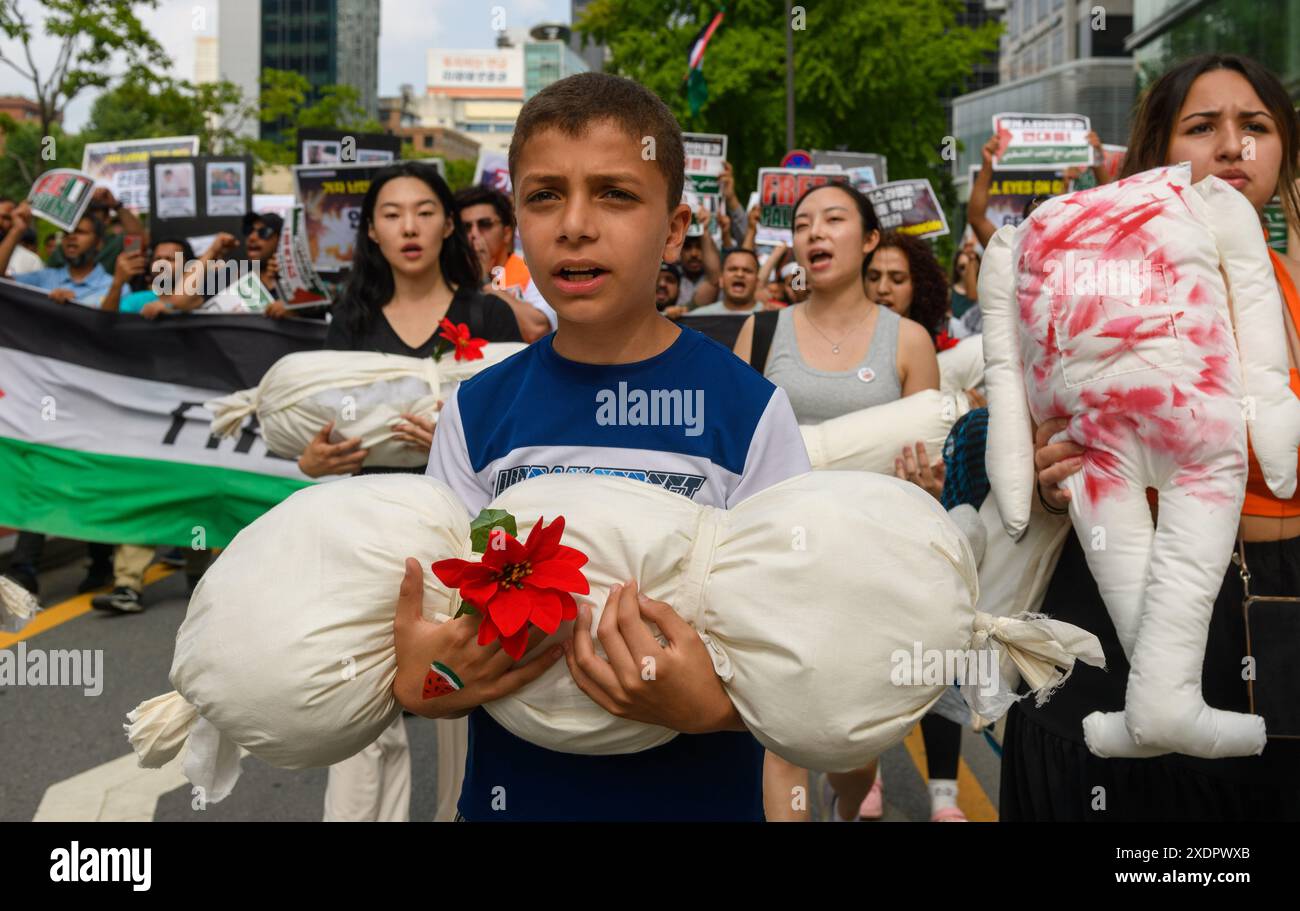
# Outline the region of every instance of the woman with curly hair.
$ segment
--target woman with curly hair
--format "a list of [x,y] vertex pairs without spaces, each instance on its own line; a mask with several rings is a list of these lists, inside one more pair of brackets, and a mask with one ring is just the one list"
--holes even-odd
[[919,323],[935,342],[947,328],[948,284],[944,270],[925,241],[895,232],[888,232],[883,235],[866,271],[866,292],[871,300],[892,310],[899,315]]

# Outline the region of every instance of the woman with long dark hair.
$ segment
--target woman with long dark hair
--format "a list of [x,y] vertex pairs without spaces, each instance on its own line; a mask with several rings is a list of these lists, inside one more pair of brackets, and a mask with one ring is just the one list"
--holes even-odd
[[[1107,671],[1077,664],[1071,680],[1040,709],[1021,701],[1010,711],[1004,740],[999,812],[1003,820],[1219,820],[1300,819],[1300,740],[1269,739],[1261,756],[1209,759],[1170,754],[1144,759],[1099,759],[1084,745],[1082,719],[1091,712],[1123,710],[1129,666],[1076,536],[1071,531],[1045,596],[1044,612],[1098,634],[1105,652]],[[1254,60],[1234,55],[1201,55],[1181,62],[1160,77],[1145,94],[1136,113],[1122,176],[1189,160],[1194,182],[1213,174],[1230,183],[1261,211],[1277,193],[1292,224],[1300,222],[1300,193],[1296,186],[1300,122],[1280,81]],[[1271,496],[1252,453],[1240,531],[1252,595],[1300,596],[1300,494],[1285,502]],[[1236,712],[1250,712],[1247,633],[1240,551],[1228,568],[1210,620],[1203,666],[1203,694],[1210,707]],[[1047,443],[1067,422],[1054,418],[1035,430],[1039,495],[1047,509],[1064,510],[1070,498],[1057,484],[1083,467],[1085,449],[1071,442]],[[1273,254],[1274,274],[1282,296],[1293,391],[1300,397],[1300,336],[1296,335],[1300,316],[1300,259]],[[1300,668],[1273,668],[1269,685],[1300,692]],[[1263,626],[1253,631],[1254,646],[1271,637]]]
[[[478,261],[459,222],[451,191],[433,166],[419,162],[402,162],[377,172],[363,201],[351,274],[341,297],[335,305],[324,347],[333,349],[374,351],[423,358],[446,352],[452,345],[438,335],[442,319],[469,326],[472,335],[491,341],[523,341],[514,315],[504,301],[479,292]],[[331,444],[332,422],[325,426],[298,460],[302,471],[312,477],[357,473],[367,455],[358,438]],[[433,422],[423,416],[405,415],[407,423],[397,425],[398,436],[411,446],[427,451],[432,444]]]
[[[423,358],[447,352],[452,345],[438,335],[442,319],[470,326],[471,335],[491,341],[523,341],[513,312],[501,299],[480,293],[478,262],[461,226],[451,191],[433,166],[417,162],[402,162],[377,172],[363,201],[350,279],[334,310],[324,347],[343,350],[374,351]],[[400,716],[372,745],[330,769],[325,801],[326,821],[406,821],[409,817],[410,787],[410,754],[404,724]],[[326,424],[298,461],[304,473],[314,476],[393,470],[424,474],[425,467],[398,469],[361,465],[367,454],[357,438],[333,444],[329,440],[334,424]],[[434,423],[422,415],[404,414],[407,423],[397,425],[398,434],[408,445],[427,452],[433,443]],[[455,750],[455,739],[465,737],[464,721],[439,722],[439,748]],[[459,786],[457,781],[440,788],[440,792]]]

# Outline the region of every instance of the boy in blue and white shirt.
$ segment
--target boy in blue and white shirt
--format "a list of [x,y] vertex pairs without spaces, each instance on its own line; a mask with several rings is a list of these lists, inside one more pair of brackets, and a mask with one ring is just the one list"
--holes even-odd
[[[472,516],[513,483],[547,472],[593,472],[638,478],[715,507],[728,507],[773,484],[811,469],[799,430],[786,395],[719,344],[661,317],[653,304],[660,262],[677,260],[692,213],[680,201],[685,164],[680,129],[668,108],[643,86],[608,74],[585,73],[553,83],[523,106],[509,151],[521,239],[534,280],[558,314],[558,331],[460,386],[441,413],[427,472],[452,487]],[[495,644],[477,647],[472,616],[435,626],[419,618],[422,567],[409,559],[395,628],[399,660],[394,692],[403,706],[426,717],[451,718],[470,712],[468,757],[458,810],[466,820],[615,819],[763,819],[762,747],[745,729],[697,636],[672,634],[689,629],[669,605],[638,597],[635,580],[611,593],[611,601],[664,629],[671,647],[656,659],[656,680],[644,682],[610,609],[599,633],[609,660],[592,649],[590,608],[581,605],[572,640],[518,669]],[[578,686],[599,705],[617,715],[682,732],[664,746],[631,755],[583,756],[544,750],[511,735],[478,707],[534,680],[563,655]],[[454,669],[464,688],[426,701],[420,689],[434,660]]]

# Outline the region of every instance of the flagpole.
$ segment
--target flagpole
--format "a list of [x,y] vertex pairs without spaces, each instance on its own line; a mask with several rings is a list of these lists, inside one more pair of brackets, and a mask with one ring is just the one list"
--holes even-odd
[[795,116],[794,83],[793,37],[791,0],[785,0],[786,63],[786,150],[795,148],[795,131],[794,124]]

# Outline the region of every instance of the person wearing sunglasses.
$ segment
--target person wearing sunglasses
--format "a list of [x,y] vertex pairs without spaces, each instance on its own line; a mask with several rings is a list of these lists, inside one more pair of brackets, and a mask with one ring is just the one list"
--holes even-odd
[[510,198],[500,191],[487,186],[473,186],[459,192],[455,197],[460,222],[479,261],[485,292],[496,295],[509,304],[516,317],[523,340],[532,342],[546,335],[557,326],[556,313],[540,294],[522,257],[514,252],[515,226],[513,206]]
[[[276,254],[283,225],[283,218],[275,213],[265,213],[247,212],[243,219],[241,232],[249,261],[260,264],[258,274],[264,286],[272,298],[277,298],[276,279],[278,271],[278,259]],[[266,315],[274,319],[283,319],[289,312],[282,301],[275,299],[267,306]]]

